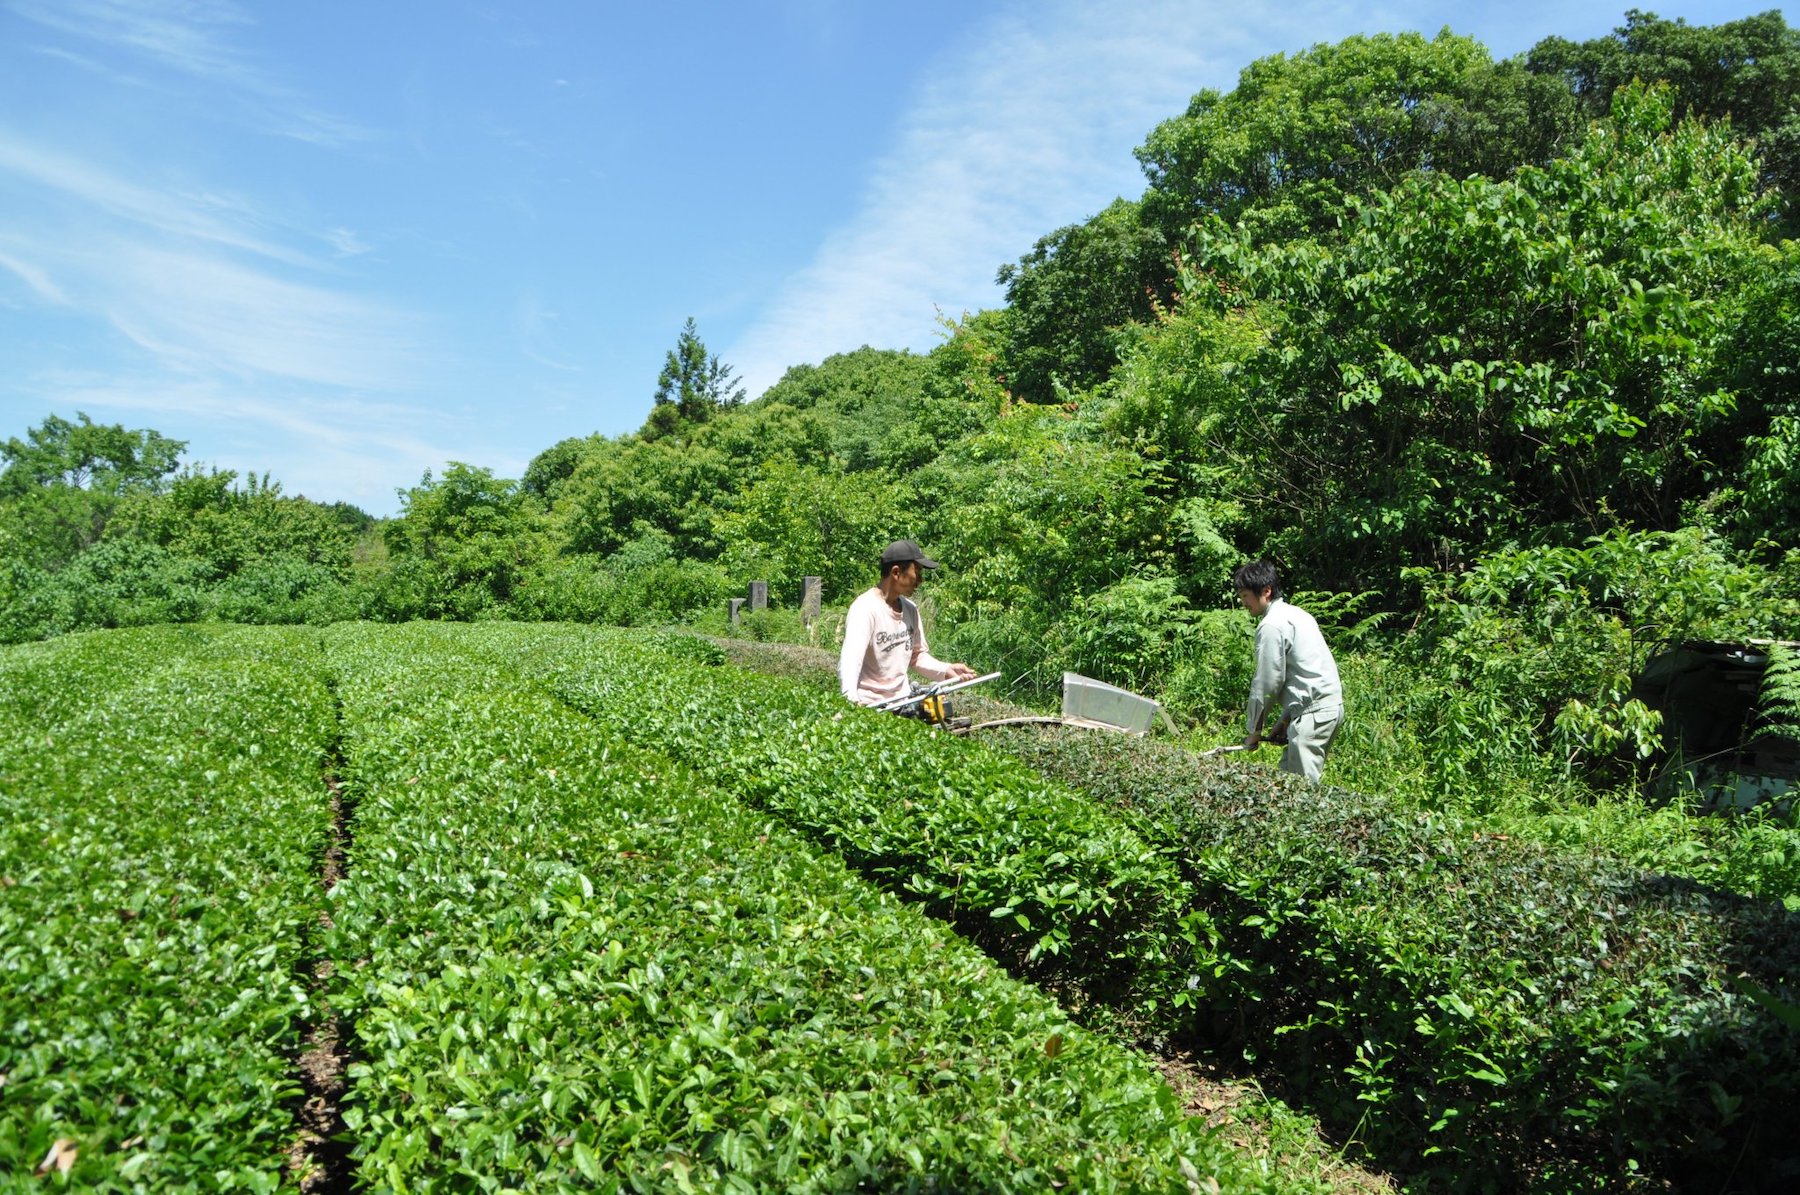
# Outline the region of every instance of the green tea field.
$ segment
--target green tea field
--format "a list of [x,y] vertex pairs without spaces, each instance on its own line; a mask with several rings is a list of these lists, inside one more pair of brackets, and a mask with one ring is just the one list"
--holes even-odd
[[1208,1049],[1250,1060],[1413,1188],[1450,1190],[1775,1189],[1793,1172],[1796,1148],[1784,1122],[1800,1081],[1791,1005],[1800,989],[1793,913],[1674,878],[1560,856],[1334,789],[1309,790],[1244,765],[1211,767],[1150,743],[1032,732],[970,741],[845,706],[832,692],[734,668],[708,639],[554,624],[417,624],[293,629],[203,625],[89,633],[0,649],[0,1190],[1271,1191],[1311,1186],[1191,1116],[1142,1050]]
[[[1268,1176],[1189,1118],[1141,1058],[1084,1029],[925,910],[964,908],[944,872],[967,867],[979,918],[1033,927],[1047,951],[1172,878],[1147,860],[1122,877],[1070,867],[1066,893],[1034,894],[1042,860],[1021,860],[1015,900],[987,870],[993,851],[917,862],[924,909],[893,898],[812,840],[813,823],[749,795],[732,770],[632,741],[614,717],[589,717],[540,683],[567,640],[567,685],[602,667],[650,674],[662,646],[546,630],[342,626],[331,630],[179,627],[69,637],[0,654],[0,1188],[107,1190],[271,1190],[300,1183],[336,1149],[354,1187],[373,1190],[1265,1190]],[[325,1030],[341,1035],[340,1143],[307,1142],[308,1058]],[[863,793],[844,791],[847,822],[870,823],[861,865],[884,849]],[[1070,825],[1099,851],[1106,831]],[[797,763],[819,745],[794,742]]]

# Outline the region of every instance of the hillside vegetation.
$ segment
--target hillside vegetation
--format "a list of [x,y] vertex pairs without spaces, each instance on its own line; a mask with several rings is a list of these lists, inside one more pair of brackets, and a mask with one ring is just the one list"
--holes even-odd
[[[154,846],[180,898],[183,850],[264,872],[244,947],[283,962],[337,950],[375,962],[329,994],[369,1032],[353,1115],[405,1174],[447,1133],[480,1158],[549,1147],[465,1110],[488,1097],[441,1031],[447,1074],[402,1094],[423,1050],[400,1027],[465,997],[570,1015],[526,977],[454,954],[481,942],[448,914],[427,941],[387,936],[382,917],[474,886],[522,944],[610,951],[601,927],[650,914],[596,903],[574,855],[606,856],[604,875],[650,885],[676,855],[632,788],[672,756],[699,775],[678,816],[733,849],[683,845],[679,859],[755,888],[735,908],[787,907],[841,863],[949,924],[1096,1029],[1276,1059],[1313,1107],[1423,1187],[1598,1189],[1718,1180],[1710,1189],[1781,1188],[1797,1163],[1766,1120],[1792,1096],[1800,831],[1783,808],[1714,817],[1684,779],[1674,732],[1631,688],[1660,649],[1689,640],[1800,640],[1800,36],[1776,11],[1704,28],[1633,11],[1610,37],[1545,41],[1509,60],[1460,35],[1376,34],[1261,60],[1146,133],[1143,193],[1043,237],[998,272],[1006,303],[948,320],[929,354],[864,347],[798,366],[752,400],[690,322],[677,336],[639,432],[549,445],[517,479],[455,461],[404,490],[394,519],[286,494],[275,480],[177,464],[186,446],[155,432],[54,415],[0,446],[0,632],[20,687],[0,715],[71,729],[122,717],[208,775],[233,768],[291,785],[305,762],[207,739],[152,709],[164,690],[249,710],[215,664],[220,648],[284,658],[262,700],[296,703],[296,735],[316,747],[322,676],[342,679],[343,764],[363,793],[364,849],[439,823],[486,851],[503,877],[470,879],[421,846],[414,865],[373,859],[322,949],[302,927],[317,909],[280,852],[243,861],[209,838]],[[1349,713],[1320,797],[1271,784],[1264,767],[1198,770],[1178,748],[1111,753],[1041,737],[982,752],[857,720],[803,685],[760,696],[698,640],[511,623],[601,624],[830,645],[836,620],[891,538],[915,538],[946,564],[923,590],[935,649],[1004,675],[1008,700],[1045,703],[1070,669],[1158,697],[1196,743],[1239,739],[1253,627],[1229,591],[1233,564],[1268,557],[1324,628],[1343,669]],[[180,661],[122,685],[117,659],[68,632],[192,623],[331,623],[502,622],[508,626],[189,640],[162,626],[136,642]],[[244,1005],[245,1100],[196,1116],[254,1142],[286,1091],[266,1076],[297,995],[270,987]],[[559,829],[562,856],[522,855],[507,826],[457,806],[471,785],[548,823],[568,812],[621,819],[618,831]],[[11,772],[85,810],[113,777],[33,736]],[[786,866],[706,812],[713,785],[824,860]],[[1762,699],[1769,733],[1800,742],[1800,662],[1777,642]],[[522,757],[506,737],[607,778],[604,798],[482,763]],[[188,974],[236,974],[229,910],[194,926]],[[1181,1135],[1156,1092],[1106,1181],[1134,1182],[1143,1142]],[[737,914],[698,894],[678,954],[732,941]],[[796,1121],[791,1173],[840,1178],[858,1166]],[[622,956],[569,982],[634,1001],[654,961]],[[925,1078],[880,1096],[923,1125],[965,1114]],[[917,952],[939,941],[856,884],[844,900]],[[761,1027],[664,1028],[691,1052],[762,1049]],[[650,1117],[581,1149],[673,1148],[680,1131]],[[944,980],[994,986],[1035,1035],[1057,1015],[975,967]],[[1043,1125],[1048,1173],[1079,1174],[1087,1138]],[[723,1175],[763,1129],[734,1122],[702,1146]],[[581,1092],[521,1054],[504,1064],[540,1078],[551,1122]],[[513,724],[607,729],[603,759]],[[764,579],[776,606],[728,627],[725,601]],[[959,1175],[1005,1173],[1006,1140],[970,1146]],[[808,629],[795,611],[802,577],[823,577],[827,617]],[[926,763],[948,779],[909,805],[882,799]],[[138,913],[70,912],[136,944]],[[796,1084],[837,1082],[794,1054],[771,1059]],[[74,821],[34,823],[7,847],[29,856],[29,836],[88,833]],[[694,980],[693,1008],[738,991],[726,974]],[[463,752],[442,743],[455,723],[496,727]],[[820,964],[855,972],[854,945],[818,945]],[[323,832],[316,808],[294,823],[302,858]],[[870,1128],[867,1147],[904,1169],[902,1146]],[[52,1011],[74,981],[51,976],[33,1001]],[[414,785],[411,759],[433,758],[443,777]],[[85,847],[56,867],[88,876]],[[467,682],[434,690],[421,667]]]

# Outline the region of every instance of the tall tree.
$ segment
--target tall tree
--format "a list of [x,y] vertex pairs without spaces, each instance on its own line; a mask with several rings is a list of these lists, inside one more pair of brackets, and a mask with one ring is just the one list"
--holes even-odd
[[1244,227],[1258,244],[1301,237],[1336,238],[1350,203],[1395,186],[1416,171],[1451,177],[1507,177],[1520,165],[1546,162],[1579,136],[1578,108],[1560,79],[1528,72],[1520,62],[1496,62],[1479,42],[1444,31],[1431,40],[1415,33],[1358,37],[1258,60],[1244,70],[1230,93],[1202,90],[1183,114],[1159,123],[1136,153],[1149,182],[1141,201],[1119,200],[1086,222],[1051,233],[998,275],[1008,298],[1004,375],[1013,394],[1034,402],[1054,401],[1056,382],[1080,391],[1107,377],[1116,361],[1120,328],[1150,319],[1157,303],[1173,296],[1177,252],[1192,244],[1192,226],[1207,219]]
[[1120,199],[1085,223],[1067,226],[1043,237],[1019,263],[1002,266],[995,281],[1005,287],[1008,306],[1006,353],[1011,391],[1033,403],[1055,401],[1057,383],[1071,390],[1087,389],[1105,378],[1116,363],[1115,331],[1122,325],[1151,318],[1158,298],[1169,299],[1174,268],[1171,243],[1164,230],[1144,221],[1141,204]]
[[1505,542],[1572,544],[1617,528],[1668,530],[1734,471],[1732,428],[1738,401],[1725,362],[1744,289],[1769,263],[1756,220],[1759,207],[1755,161],[1724,125],[1672,124],[1667,92],[1633,87],[1616,93],[1612,118],[1595,124],[1576,153],[1501,181],[1421,175],[1364,203],[1341,242],[1253,245],[1244,231],[1217,230],[1195,255],[1188,294],[1195,312],[1236,307],[1269,331],[1224,387],[1195,393],[1224,406],[1193,417],[1251,519],[1251,538],[1340,588],[1394,588],[1407,565],[1462,567]]
[[586,437],[574,437],[566,438],[535,456],[529,464],[521,480],[521,489],[546,506],[551,504],[558,489],[575,471],[586,457],[598,449],[601,441],[597,434]]
[[1444,31],[1429,40],[1418,34],[1357,36],[1295,54],[1263,57],[1241,72],[1236,90],[1224,95],[1208,89],[1195,95],[1185,114],[1159,124],[1136,153],[1151,183],[1144,200],[1148,218],[1176,237],[1204,216],[1247,225],[1262,242],[1326,234],[1336,228],[1347,201],[1397,186],[1410,172],[1423,170],[1451,177],[1504,177],[1521,164],[1547,161],[1577,129],[1574,106],[1560,82],[1534,76],[1515,63],[1495,63],[1480,42]]
[[1762,163],[1762,183],[1781,194],[1789,233],[1800,223],[1800,31],[1789,27],[1778,9],[1714,26],[1693,26],[1634,9],[1627,12],[1625,24],[1607,36],[1578,43],[1555,37],[1542,40],[1526,56],[1527,70],[1558,79],[1575,96],[1589,118],[1604,118],[1617,90],[1635,80],[1670,84],[1676,117],[1730,118],[1737,135],[1754,141]]
[[161,493],[186,444],[149,429],[130,430],[120,425],[97,425],[83,412],[72,422],[53,414],[28,432],[24,440],[14,437],[0,444],[0,507],[17,534],[14,549],[38,567],[56,571],[101,539],[118,505],[128,495]]
[[[789,408],[814,423],[824,439],[824,450],[838,457],[847,471],[915,467],[936,454],[939,444],[920,424],[929,401],[925,393],[932,366],[928,358],[902,350],[880,350],[864,346],[852,352],[830,356],[817,365],[794,365],[749,408],[762,414],[765,421],[778,422],[777,408]],[[787,428],[756,428],[757,438],[769,441]]]
[[427,470],[418,486],[399,491],[403,514],[382,529],[387,546],[394,559],[425,565],[440,590],[428,600],[428,613],[466,618],[507,600],[534,555],[537,515],[518,482],[496,477],[491,470],[451,461],[436,480]]
[[0,474],[0,497],[18,496],[38,487],[62,487],[114,494],[134,489],[157,489],[176,467],[178,458],[187,445],[149,429],[128,430],[122,425],[96,425],[85,412],[78,412],[76,423],[51,414],[22,441],[15,437],[0,445],[0,458],[7,466]]
[[658,379],[652,412],[644,430],[647,436],[666,434],[685,424],[692,425],[706,422],[721,408],[736,406],[744,401],[746,391],[738,384],[738,376],[716,355],[708,355],[704,342],[699,337],[694,319],[688,317],[674,349],[670,350]]

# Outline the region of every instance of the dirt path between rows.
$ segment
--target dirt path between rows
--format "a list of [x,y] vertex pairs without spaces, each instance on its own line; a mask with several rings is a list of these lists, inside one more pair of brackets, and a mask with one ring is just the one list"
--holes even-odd
[[[315,1017],[302,1027],[304,1048],[295,1065],[304,1091],[296,1112],[298,1131],[288,1155],[289,1170],[303,1195],[335,1195],[352,1191],[353,1166],[339,1102],[345,1092],[348,1057],[339,1020],[326,999],[326,987],[333,973],[333,962],[314,949],[305,982],[314,1001]],[[320,888],[327,895],[345,875],[350,835],[348,805],[333,762],[328,764],[323,780],[330,799],[331,825],[320,871]],[[331,928],[330,913],[322,908],[319,919],[321,929]]]

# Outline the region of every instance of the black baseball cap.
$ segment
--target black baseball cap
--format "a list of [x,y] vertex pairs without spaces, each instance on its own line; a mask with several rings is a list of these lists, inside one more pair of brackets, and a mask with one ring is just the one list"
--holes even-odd
[[927,557],[916,542],[908,539],[891,542],[884,550],[880,559],[880,568],[885,572],[892,565],[908,563],[916,563],[925,568],[932,569],[939,567],[938,562]]

